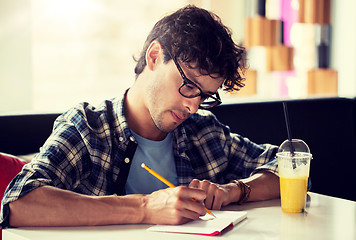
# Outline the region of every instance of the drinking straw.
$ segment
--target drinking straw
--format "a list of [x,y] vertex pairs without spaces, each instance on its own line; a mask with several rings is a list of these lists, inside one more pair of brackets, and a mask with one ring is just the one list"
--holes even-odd
[[288,112],[287,106],[286,102],[283,102],[283,107],[285,119],[286,126],[287,130],[288,138],[290,145],[291,154],[294,155],[295,153],[294,154],[295,150],[294,147],[292,143],[292,137],[290,124]]

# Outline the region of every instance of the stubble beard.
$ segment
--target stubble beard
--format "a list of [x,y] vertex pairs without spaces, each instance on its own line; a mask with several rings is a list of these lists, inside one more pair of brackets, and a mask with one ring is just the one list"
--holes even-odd
[[165,114],[166,116],[172,113],[168,110],[155,114],[155,111],[151,112],[153,113],[150,112],[152,120],[154,124],[157,128],[159,130],[162,132],[167,133],[172,132],[178,125],[177,123],[172,121],[171,124],[165,123],[164,118]]
[[159,131],[163,132],[164,133],[168,133],[174,130],[178,125],[178,124],[172,121],[170,125],[168,119],[171,113],[169,110],[165,110],[160,107],[160,103],[162,103],[166,101],[164,99],[160,99],[159,96],[160,96],[159,91],[156,87],[157,86],[152,86],[152,87],[148,92],[148,110],[153,123]]

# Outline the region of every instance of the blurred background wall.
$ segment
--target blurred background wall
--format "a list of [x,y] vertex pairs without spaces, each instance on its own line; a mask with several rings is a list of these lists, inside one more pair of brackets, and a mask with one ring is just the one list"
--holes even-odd
[[[165,15],[189,3],[211,10],[219,15],[224,23],[232,29],[234,41],[247,47],[250,69],[247,73],[246,88],[239,92],[222,96],[225,102],[247,101],[328,96],[356,96],[356,90],[356,26],[356,17],[354,11],[356,4],[353,0],[334,1],[330,0],[179,0],[172,1],[162,0],[135,0],[127,1],[105,0],[18,0],[14,1],[0,1],[0,113],[31,111],[52,112],[65,110],[81,101],[87,101],[98,105],[102,100],[114,97],[132,84],[135,78],[133,70],[135,65],[133,57],[138,55],[148,33],[156,21]],[[328,64],[322,68],[315,63],[318,56],[315,49],[317,35],[316,31],[326,25],[328,30]],[[284,28],[288,22],[294,24],[295,43],[285,39],[281,42],[278,37],[282,34],[278,28],[284,20]],[[276,44],[258,42],[254,36],[262,33],[261,40],[277,36]],[[327,23],[320,23],[309,17],[324,13],[329,19]],[[329,5],[321,13],[317,11],[324,2]],[[288,7],[290,13],[288,21],[282,17]],[[316,80],[324,77],[333,75],[336,80]],[[277,26],[268,30],[257,30],[262,26]],[[301,67],[300,63],[309,63],[313,66]],[[310,89],[310,83],[314,84],[314,94]],[[260,7],[265,5],[264,14]],[[315,92],[317,87],[323,92]],[[308,48],[313,49],[305,54]],[[322,90],[326,86],[330,88]]]

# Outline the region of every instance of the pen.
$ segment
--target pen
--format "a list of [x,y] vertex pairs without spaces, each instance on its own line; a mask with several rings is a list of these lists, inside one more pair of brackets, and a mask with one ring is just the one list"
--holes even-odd
[[[177,187],[171,183],[166,179],[153,170],[145,164],[143,162],[141,165],[142,169],[143,168],[168,186],[172,188]],[[205,208],[206,212],[211,215],[215,217],[216,217],[209,209]],[[196,202],[196,200],[192,198],[192,201]]]

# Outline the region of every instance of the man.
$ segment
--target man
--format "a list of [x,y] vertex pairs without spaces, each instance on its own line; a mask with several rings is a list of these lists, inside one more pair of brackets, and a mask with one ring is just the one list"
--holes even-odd
[[[65,113],[56,120],[53,132],[38,154],[11,183],[3,198],[1,219],[3,227],[10,226],[67,226],[141,223],[156,224],[181,224],[205,214],[205,208],[218,209],[231,203],[240,203],[279,197],[279,182],[274,158],[276,146],[255,144],[237,134],[233,134],[208,111],[198,110],[199,106],[207,108],[221,103],[217,90],[223,86],[226,90],[237,89],[243,86],[240,72],[244,70],[245,50],[234,44],[229,31],[215,14],[193,6],[188,6],[160,20],[153,28],[146,41],[135,70],[137,78],[133,86],[120,97],[105,102],[97,109],[85,102]],[[140,167],[141,163],[147,164],[178,187],[168,188]]]

